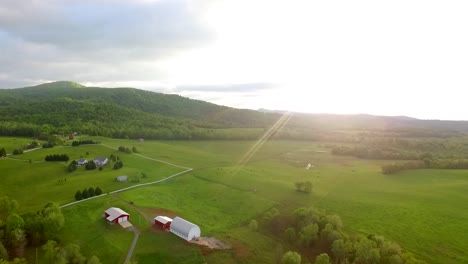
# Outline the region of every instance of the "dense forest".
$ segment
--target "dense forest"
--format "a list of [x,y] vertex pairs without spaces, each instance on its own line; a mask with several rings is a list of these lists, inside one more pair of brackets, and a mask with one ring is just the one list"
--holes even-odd
[[265,213],[259,221],[254,219],[248,224],[252,231],[258,231],[275,236],[277,240],[282,242],[276,249],[277,262],[286,264],[300,264],[315,259],[313,263],[317,264],[346,263],[361,263],[365,264],[369,263],[394,264],[422,264],[426,262],[417,259],[411,254],[403,251],[399,245],[393,242],[386,240],[384,237],[372,234],[367,236],[357,235],[350,235],[346,233],[341,219],[339,215],[328,215],[314,208],[300,208],[296,210],[291,214],[285,214],[274,208]]

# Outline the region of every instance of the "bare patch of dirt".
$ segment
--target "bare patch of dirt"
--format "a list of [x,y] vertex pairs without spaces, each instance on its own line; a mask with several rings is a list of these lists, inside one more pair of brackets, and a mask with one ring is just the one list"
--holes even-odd
[[233,240],[232,243],[234,251],[234,256],[235,254],[236,259],[245,259],[251,256],[251,252],[248,246],[244,244],[237,240]]
[[231,249],[232,247],[228,244],[214,237],[200,237],[196,240],[193,240],[189,242],[195,244],[202,246],[207,247],[211,249]]
[[173,218],[180,215],[177,213],[167,209],[161,208],[141,208],[141,210],[145,212],[153,221],[154,217],[159,216],[157,215],[166,216],[172,218]]

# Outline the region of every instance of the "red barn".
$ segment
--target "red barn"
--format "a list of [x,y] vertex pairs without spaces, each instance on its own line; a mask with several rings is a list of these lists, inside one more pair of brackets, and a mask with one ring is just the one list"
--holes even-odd
[[160,227],[165,229],[169,229],[172,221],[172,219],[166,216],[158,216],[154,218],[155,224],[155,225],[160,226]]
[[119,208],[112,207],[108,209],[107,209],[104,214],[104,218],[110,222],[117,223],[124,222],[129,220],[129,214]]

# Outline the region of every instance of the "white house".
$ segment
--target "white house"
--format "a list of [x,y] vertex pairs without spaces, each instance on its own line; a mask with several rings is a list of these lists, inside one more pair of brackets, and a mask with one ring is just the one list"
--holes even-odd
[[77,162],[77,166],[81,166],[87,164],[88,162],[88,160],[83,158],[79,159]]
[[170,231],[174,234],[188,241],[190,241],[196,238],[200,237],[201,233],[200,228],[196,225],[190,222],[179,217],[175,217],[172,221],[171,225],[170,226]]
[[94,163],[97,167],[101,167],[107,164],[108,162],[108,158],[104,157],[96,157],[93,161]]
[[107,221],[117,223],[125,222],[129,220],[130,215],[121,209],[120,208],[112,207],[105,211],[104,216],[103,216]]
[[124,182],[128,180],[128,176],[119,176],[115,179],[120,182]]

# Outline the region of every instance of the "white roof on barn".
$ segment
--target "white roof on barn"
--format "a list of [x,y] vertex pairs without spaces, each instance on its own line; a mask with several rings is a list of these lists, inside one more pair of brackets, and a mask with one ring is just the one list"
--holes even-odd
[[126,215],[129,216],[129,214],[121,209],[120,208],[112,207],[111,207],[104,212],[109,215],[106,219],[109,221],[113,221],[114,220],[120,216],[122,215]]
[[189,241],[196,237],[200,237],[200,228],[196,225],[190,222],[179,217],[175,217],[172,221],[170,228],[170,231],[180,237]]
[[172,219],[166,216],[158,216],[153,219],[163,224],[165,224],[169,222],[172,222]]
[[105,157],[97,157],[93,160],[96,161],[103,162],[107,160],[109,160]]

